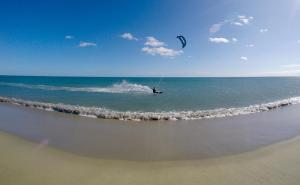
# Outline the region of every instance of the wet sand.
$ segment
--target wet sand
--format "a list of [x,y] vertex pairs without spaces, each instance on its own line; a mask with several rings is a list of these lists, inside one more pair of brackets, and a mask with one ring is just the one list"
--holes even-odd
[[170,161],[142,162],[111,160],[105,160],[80,156],[58,150],[51,147],[40,147],[40,145],[26,141],[0,131],[0,144],[1,148],[0,165],[0,184],[7,185],[83,185],[115,185],[119,184],[126,185],[139,185],[137,184],[149,185],[153,184],[160,185],[170,184],[175,185],[235,185],[298,185],[300,181],[300,138],[296,138],[291,140],[276,144],[251,152],[231,156],[200,160],[178,161]]
[[87,118],[55,112],[51,112],[7,104],[0,104],[0,130],[10,133],[37,143],[46,144],[65,151],[89,157],[104,159],[130,160],[135,161],[196,160],[238,154],[250,151],[300,135],[300,105],[295,105],[267,112],[231,117],[192,121],[142,122],[131,122]]

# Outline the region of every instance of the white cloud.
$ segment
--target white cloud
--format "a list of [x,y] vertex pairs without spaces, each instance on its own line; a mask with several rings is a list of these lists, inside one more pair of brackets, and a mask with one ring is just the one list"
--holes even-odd
[[248,61],[248,58],[244,56],[243,55],[240,59],[244,61]]
[[222,21],[218,23],[214,24],[210,27],[209,32],[212,34],[219,32],[223,26],[227,24],[232,22],[234,20],[226,20]]
[[70,35],[66,35],[65,38],[66,40],[70,40],[74,39],[74,36]]
[[287,65],[282,65],[279,67],[286,68],[299,68],[300,66],[300,64],[285,64]]
[[244,46],[251,48],[256,46],[253,44],[248,44]]
[[79,45],[79,47],[95,47],[98,45],[96,43],[90,42],[85,42],[81,41]]
[[232,42],[236,43],[237,41],[238,43],[238,39],[234,38],[232,38]]
[[243,26],[243,24],[239,22],[232,22],[233,25],[239,26]]
[[139,40],[130,33],[123,33],[121,36],[121,38],[128,40],[137,40],[135,41]]
[[268,29],[264,28],[262,28],[261,30],[260,28],[260,33],[264,33],[268,32]]
[[211,32],[209,33],[214,33],[218,32],[221,28],[223,26],[224,22],[220,22],[222,23],[218,23],[211,26],[209,30]]
[[232,24],[238,26],[244,26],[244,24],[239,22],[234,22],[230,24]]
[[160,41],[154,37],[153,36],[149,36],[144,44],[146,46],[142,48],[142,51],[146,53],[154,56],[159,55],[161,56],[173,58],[183,53],[183,51],[181,50],[175,50],[168,48],[164,47],[167,45],[165,43]]
[[182,51],[177,51],[172,49],[166,48],[162,46],[158,47],[150,47],[146,46],[148,47],[144,47],[143,46],[142,51],[146,53],[154,56],[157,55],[169,57],[174,57],[179,55],[184,52]]
[[231,42],[227,39],[222,37],[216,37],[214,38],[209,38],[209,41],[213,43],[219,43],[217,44],[222,43],[229,43]]
[[243,25],[246,25],[250,23],[254,18],[251,16],[248,17],[244,15],[240,15],[238,16],[239,22],[240,23]]
[[219,32],[223,26],[227,24],[231,24],[237,26],[242,26],[250,24],[250,23],[255,19],[251,16],[240,15],[235,18],[231,19],[227,19],[218,23],[214,24],[210,27],[209,32],[212,34]]
[[300,44],[300,40],[296,41],[299,43],[297,44]]
[[148,39],[147,40],[145,44],[147,46],[157,47],[164,46],[165,46],[165,43],[158,40],[154,37],[150,36],[146,38]]

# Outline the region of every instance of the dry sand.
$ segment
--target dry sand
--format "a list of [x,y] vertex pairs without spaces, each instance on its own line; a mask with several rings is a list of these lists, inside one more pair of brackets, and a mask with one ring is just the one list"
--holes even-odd
[[57,150],[50,147],[42,147],[28,141],[23,140],[0,131],[0,185],[95,185],[128,184],[133,185],[150,184],[163,185],[168,184],[177,185],[188,184],[202,185],[263,185],[299,185],[300,181],[300,138],[296,138],[259,149],[254,151],[236,155],[209,159],[185,161],[168,161],[146,162],[140,162],[113,160],[103,160],[95,158],[89,158]]

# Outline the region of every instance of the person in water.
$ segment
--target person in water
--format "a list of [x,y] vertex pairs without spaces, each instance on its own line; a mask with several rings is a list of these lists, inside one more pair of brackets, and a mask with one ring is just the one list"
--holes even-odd
[[158,92],[157,91],[155,87],[153,87],[152,90],[154,94]]
[[158,91],[157,91],[155,87],[152,88],[153,94],[160,94],[164,92]]

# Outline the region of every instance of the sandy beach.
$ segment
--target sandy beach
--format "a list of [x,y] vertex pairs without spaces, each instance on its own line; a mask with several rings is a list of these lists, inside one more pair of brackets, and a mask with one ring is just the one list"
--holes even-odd
[[[300,158],[299,117],[298,113],[300,106],[296,105],[268,112],[250,115],[191,122],[151,122],[139,123],[81,118],[54,112],[49,112],[5,104],[1,104],[1,125],[0,142],[1,147],[0,170],[0,183],[6,185],[24,185],[53,184],[57,185],[96,184],[217,184],[299,184]],[[176,146],[171,141],[175,139]],[[114,134],[107,130],[113,130]],[[158,127],[161,131],[157,132]]]
[[300,167],[300,138],[297,138],[269,146],[255,151],[232,156],[201,160],[179,161],[141,162],[113,160],[104,160],[84,157],[60,151],[50,147],[39,148],[35,143],[29,142],[1,132],[0,137],[1,150],[0,167],[0,179],[2,185],[37,185],[41,184],[50,185],[79,185],[84,184],[88,185],[111,184],[187,184],[223,185],[234,184],[256,185],[267,184],[287,185],[299,184],[300,179],[299,175]]

